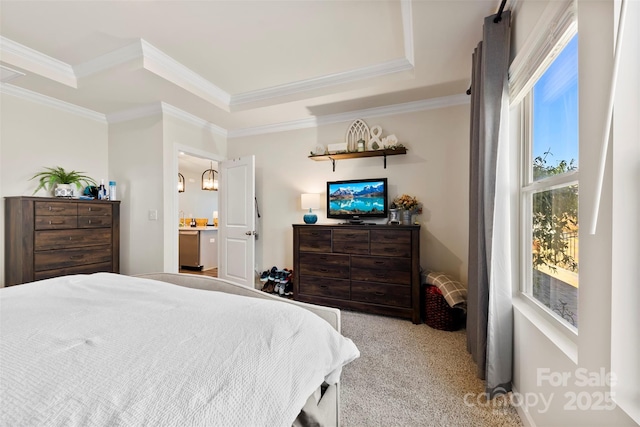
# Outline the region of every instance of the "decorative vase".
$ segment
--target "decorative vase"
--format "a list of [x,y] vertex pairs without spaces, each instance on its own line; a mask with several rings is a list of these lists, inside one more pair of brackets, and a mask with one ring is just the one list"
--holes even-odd
[[56,188],[54,190],[54,196],[57,197],[73,197],[74,193],[73,192],[73,188],[71,184],[56,184]]
[[401,210],[399,209],[389,209],[389,213],[388,224],[391,225],[397,225],[401,223],[401,219],[400,214]]
[[412,214],[410,210],[402,210],[402,216],[401,214],[402,221],[402,225],[411,225]]

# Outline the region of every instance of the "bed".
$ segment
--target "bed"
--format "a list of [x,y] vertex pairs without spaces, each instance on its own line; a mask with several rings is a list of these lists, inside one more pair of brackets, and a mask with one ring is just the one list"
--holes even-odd
[[342,367],[359,356],[357,347],[340,333],[340,312],[335,309],[290,301],[220,279],[194,275],[161,273],[134,277],[108,273],[71,275],[0,289],[0,425],[39,426],[256,426],[339,425],[339,380]]

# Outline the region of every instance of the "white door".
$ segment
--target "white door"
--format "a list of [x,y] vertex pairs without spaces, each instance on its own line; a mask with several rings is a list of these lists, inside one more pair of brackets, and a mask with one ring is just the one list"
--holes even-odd
[[253,156],[225,161],[220,163],[219,210],[219,238],[220,246],[219,251],[220,263],[218,273],[219,278],[225,279],[254,288],[255,236],[255,216],[254,211],[255,189],[255,160]]

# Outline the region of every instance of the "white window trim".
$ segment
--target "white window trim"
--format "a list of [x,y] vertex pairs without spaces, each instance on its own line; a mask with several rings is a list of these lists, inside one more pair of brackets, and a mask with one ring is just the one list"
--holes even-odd
[[532,238],[531,232],[532,216],[532,195],[539,192],[568,186],[579,182],[579,170],[569,172],[534,181],[531,165],[533,161],[532,149],[533,145],[531,127],[532,95],[528,94],[521,103],[520,125],[522,130],[519,143],[523,150],[521,169],[520,196],[520,255],[520,287],[518,295],[519,305],[522,309],[525,304],[528,308],[522,313],[534,324],[570,358],[577,362],[577,351],[578,329],[569,324],[550,308],[546,306],[532,296],[532,282],[531,256]]
[[531,248],[532,239],[530,226],[527,230],[524,224],[531,224],[531,195],[536,192],[555,188],[578,182],[579,172],[575,171],[533,182],[531,166],[533,160],[530,121],[525,119],[531,114],[531,92],[534,85],[567,44],[577,32],[577,8],[574,0],[565,0],[549,3],[538,22],[510,67],[509,74],[510,107],[520,107],[520,138],[518,142],[520,149],[525,151],[521,157],[522,161],[519,186],[520,230],[520,286],[514,296],[514,307],[535,326],[570,359],[577,363],[578,353],[578,331],[559,316],[528,293],[532,283],[531,268],[525,268],[531,265],[531,251],[525,248]]
[[562,49],[577,32],[577,8],[574,0],[564,0],[560,1],[553,1],[548,4],[533,30],[509,68],[509,82],[510,106],[520,103],[531,90],[534,84],[558,55]]

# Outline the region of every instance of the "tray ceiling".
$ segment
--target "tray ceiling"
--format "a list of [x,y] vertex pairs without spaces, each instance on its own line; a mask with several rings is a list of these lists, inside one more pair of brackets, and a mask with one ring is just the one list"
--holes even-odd
[[463,93],[469,82],[470,54],[481,37],[483,17],[496,12],[497,0],[445,0],[271,1],[54,1],[0,1],[0,64],[21,73],[2,85],[4,92],[44,95],[104,115],[107,119],[127,116],[127,112],[143,111],[165,104],[231,132],[249,128],[312,118],[318,115],[339,114],[353,108],[367,109]]

